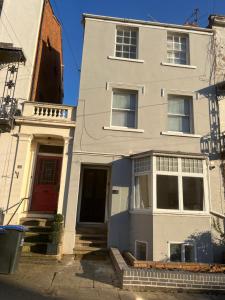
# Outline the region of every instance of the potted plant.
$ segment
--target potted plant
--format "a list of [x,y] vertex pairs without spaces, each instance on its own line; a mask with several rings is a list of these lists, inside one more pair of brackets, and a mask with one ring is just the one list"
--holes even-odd
[[63,219],[64,221],[63,215],[59,214],[56,214],[51,224],[51,230],[49,238],[49,242],[47,246],[47,254],[52,255],[56,255],[60,253],[60,248],[62,243],[63,227]]

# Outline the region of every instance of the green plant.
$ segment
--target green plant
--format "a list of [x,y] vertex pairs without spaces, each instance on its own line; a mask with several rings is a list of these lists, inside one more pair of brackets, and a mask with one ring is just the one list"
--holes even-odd
[[62,214],[57,214],[55,215],[53,220],[55,221],[53,222],[62,223],[64,219],[64,218]]
[[221,226],[220,221],[220,219],[218,218],[213,218],[213,227],[218,234],[220,235],[221,239],[223,239],[225,243],[225,234],[225,233]]
[[61,243],[63,228],[63,219],[64,221],[63,215],[59,214],[56,214],[54,217],[54,218],[51,225],[51,231],[50,242],[53,244],[59,244]]

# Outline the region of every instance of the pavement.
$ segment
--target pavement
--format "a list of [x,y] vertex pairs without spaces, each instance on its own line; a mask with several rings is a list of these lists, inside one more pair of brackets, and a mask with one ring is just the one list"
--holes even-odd
[[225,295],[201,294],[156,291],[148,292],[136,292],[124,291],[119,288],[116,275],[109,259],[93,261],[87,260],[76,261],[71,257],[66,257],[59,263],[30,263],[32,262],[21,263],[16,273],[12,275],[0,275],[0,300],[44,300],[48,299],[63,300],[136,300],[213,300],[225,300]]

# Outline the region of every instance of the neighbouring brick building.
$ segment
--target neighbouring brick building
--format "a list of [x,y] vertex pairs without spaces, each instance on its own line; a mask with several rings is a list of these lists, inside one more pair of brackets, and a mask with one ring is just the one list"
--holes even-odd
[[[16,224],[21,223],[26,224],[33,220],[36,225],[39,220],[51,218],[57,213],[63,213],[63,208],[66,201],[66,188],[68,180],[68,163],[70,159],[69,153],[70,143],[74,136],[75,122],[75,107],[63,105],[63,68],[62,45],[62,28],[52,9],[50,1],[46,0],[3,0],[0,19],[0,149],[0,206],[4,214],[4,223]],[[25,239],[25,250],[46,253],[49,236],[40,235],[46,222],[41,222],[32,239]]]
[[38,46],[36,55],[36,59],[34,71],[32,88],[31,95],[31,100],[35,101],[61,103],[63,95],[63,78],[62,45],[62,29],[60,24],[58,20],[53,13],[52,8],[49,1],[45,1],[42,16],[41,24],[38,41]]

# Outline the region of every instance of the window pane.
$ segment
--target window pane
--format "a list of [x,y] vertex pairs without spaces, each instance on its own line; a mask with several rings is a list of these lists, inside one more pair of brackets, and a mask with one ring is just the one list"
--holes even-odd
[[142,172],[150,172],[151,170],[151,161],[149,155],[148,157],[138,158],[134,160],[134,170],[135,174]]
[[146,260],[147,258],[147,254],[146,243],[136,241],[136,258],[139,260]]
[[118,47],[116,50],[116,56],[135,59],[137,58],[137,36],[138,32],[132,28],[131,29],[127,28],[123,28],[125,29],[118,29],[117,32],[116,43],[122,46],[122,48],[121,52],[118,52]]
[[176,114],[189,115],[190,113],[190,100],[188,99],[186,99],[170,96],[168,100],[168,112],[172,114]]
[[136,108],[136,94],[123,93],[115,92],[114,91],[113,98],[113,108],[124,109],[128,109],[135,110]]
[[195,258],[194,247],[193,245],[184,245],[184,252],[185,258],[184,256],[185,262],[195,262]]
[[157,175],[157,208],[162,209],[178,209],[179,207],[178,194],[178,178],[177,176]]
[[181,262],[182,260],[182,244],[170,244],[170,261],[175,262]]
[[113,110],[112,115],[112,125],[115,126],[120,126],[124,127],[135,128],[135,112],[123,111],[119,111]]
[[[188,37],[177,34],[173,34],[169,33],[167,37],[167,61],[172,63],[179,64],[187,64],[187,54],[188,48],[187,50],[188,41]],[[172,55],[168,55],[168,51],[172,53]]]
[[158,171],[166,171],[177,172],[178,170],[178,159],[176,158],[170,157],[158,156],[160,157],[156,157],[156,166]]
[[150,207],[149,196],[149,176],[147,175],[144,175],[140,176],[136,176],[135,179],[135,207],[138,208],[148,208]]
[[203,161],[198,159],[182,158],[182,170],[183,172],[192,173],[203,173]]
[[132,38],[136,38],[137,36],[137,31],[131,31],[131,36]]
[[176,131],[181,132],[190,133],[190,122],[188,117],[184,117],[174,116],[169,115],[168,118],[168,130],[171,131]]
[[182,178],[183,184],[183,202],[184,210],[203,211],[203,199],[204,195],[203,184],[203,178],[188,177],[184,177]]

